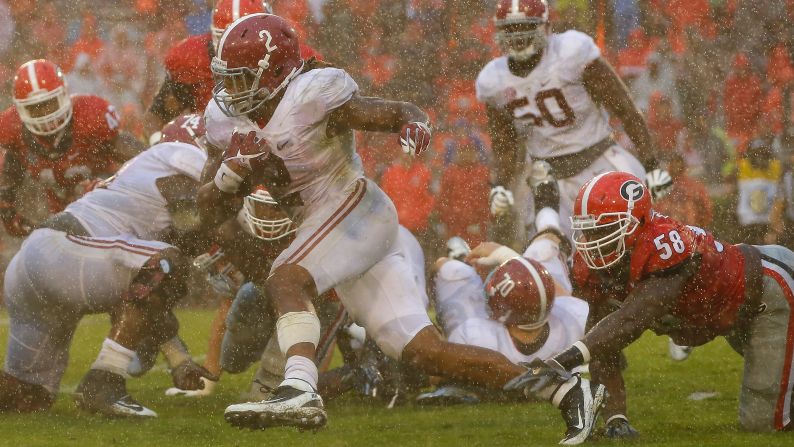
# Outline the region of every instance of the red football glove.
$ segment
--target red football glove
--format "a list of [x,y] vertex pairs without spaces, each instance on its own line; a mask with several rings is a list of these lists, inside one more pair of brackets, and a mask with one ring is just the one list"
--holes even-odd
[[429,145],[432,132],[429,123],[417,122],[412,122],[402,126],[399,135],[399,141],[404,153],[414,156],[418,155],[425,151]]
[[32,232],[33,226],[25,217],[18,213],[16,213],[9,219],[4,219],[3,224],[8,234],[17,237],[26,237]]
[[259,138],[255,131],[251,131],[246,135],[236,132],[232,136],[230,143],[223,155],[223,162],[216,173],[214,181],[217,187],[225,193],[235,194],[245,179],[255,170],[260,170],[270,154],[270,144],[263,138]]

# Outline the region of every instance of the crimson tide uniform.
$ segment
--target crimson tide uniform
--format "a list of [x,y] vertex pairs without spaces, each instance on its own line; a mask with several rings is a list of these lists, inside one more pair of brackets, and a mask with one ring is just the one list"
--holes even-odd
[[[682,292],[669,309],[669,316],[654,315],[652,329],[659,334],[668,334],[677,344],[698,346],[718,336],[725,336],[733,348],[743,355],[745,362],[740,399],[739,420],[744,429],[755,431],[780,430],[791,424],[792,390],[794,383],[794,283],[794,253],[780,246],[747,246],[722,243],[700,228],[683,224],[653,211],[649,220],[640,227],[632,249],[622,261],[609,269],[597,271],[589,270],[580,254],[574,258],[574,279],[580,296],[586,297],[592,305],[605,305],[609,299],[619,308],[635,287],[651,277],[682,274],[689,275]],[[583,341],[593,340],[609,334],[594,334],[596,327]],[[762,270],[757,268],[759,252]]]
[[[211,59],[215,54],[211,33],[206,33],[189,37],[179,42],[168,51],[165,61],[166,78],[152,104],[150,111],[165,121],[169,121],[178,114],[188,110],[192,113],[202,113],[208,103],[212,98],[212,93],[215,82],[210,67]],[[170,94],[176,99],[182,109],[172,113],[167,112],[164,102],[165,97]],[[301,56],[305,59],[312,57],[318,57],[318,53],[309,47],[301,45]]]
[[88,95],[76,95],[71,97],[73,108],[71,123],[65,128],[61,137],[52,145],[44,138],[35,136],[24,127],[15,108],[9,108],[0,114],[0,148],[6,149],[2,174],[13,188],[19,185],[25,172],[46,187],[49,212],[58,212],[83,193],[80,183],[87,180],[112,174],[118,167],[111,152],[118,134],[119,118],[113,106],[100,97]]

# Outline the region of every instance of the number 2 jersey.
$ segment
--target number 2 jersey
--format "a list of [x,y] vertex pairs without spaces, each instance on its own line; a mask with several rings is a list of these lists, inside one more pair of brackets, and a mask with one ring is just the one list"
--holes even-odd
[[[650,220],[641,227],[628,257],[628,272],[620,274],[611,269],[600,271],[590,271],[579,254],[574,257],[573,274],[578,296],[582,296],[593,304],[601,304],[612,298],[622,302],[635,287],[648,278],[683,272],[689,269],[690,276],[681,295],[671,311],[671,315],[688,326],[702,328],[716,335],[725,335],[736,321],[738,310],[746,299],[745,258],[739,246],[720,242],[703,229],[682,224],[666,216],[654,212]],[[626,259],[616,265],[625,265]]]
[[482,69],[476,80],[476,92],[478,100],[488,106],[507,113],[511,116],[519,140],[524,142],[529,157],[540,158],[549,158],[578,152],[610,136],[609,116],[603,108],[594,103],[584,86],[582,79],[585,67],[600,57],[600,51],[591,37],[583,33],[571,30],[560,34],[552,34],[536,67],[524,78],[516,76],[508,69],[508,56],[502,56],[493,60]]
[[295,77],[288,85],[284,94],[267,124],[261,127],[246,117],[228,117],[222,112],[214,101],[210,101],[205,111],[206,136],[209,143],[223,150],[227,149],[233,132],[245,134],[253,131],[268,141],[273,155],[266,168],[265,185],[280,204],[292,210],[292,218],[300,220],[304,216],[303,206],[320,205],[329,194],[337,194],[363,175],[361,160],[356,153],[353,130],[348,131],[330,138],[326,133],[330,113],[350,100],[358,90],[357,84],[345,71],[334,68],[322,68],[304,72]]

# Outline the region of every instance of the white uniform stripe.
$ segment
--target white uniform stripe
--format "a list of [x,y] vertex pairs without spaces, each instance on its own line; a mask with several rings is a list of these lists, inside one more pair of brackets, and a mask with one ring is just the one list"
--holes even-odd
[[[794,391],[791,385],[794,383],[794,361],[793,361],[789,371],[788,383],[789,385],[785,395],[783,409],[783,425],[788,424],[791,420],[791,413],[792,391]],[[761,260],[763,268],[774,271],[782,277],[791,291],[794,291],[794,279],[785,270],[773,263]],[[791,302],[789,312],[794,312],[794,308],[791,307]],[[788,327],[787,332],[793,329]]]
[[600,178],[609,173],[608,171],[604,173],[600,174],[594,178],[588,183],[587,187],[584,192],[582,200],[582,215],[588,215],[588,206],[587,204],[589,200],[589,196],[592,190],[596,184],[600,179]]
[[547,291],[540,275],[536,268],[526,259],[522,257],[517,258],[522,263],[529,272],[535,282],[538,292],[540,300],[540,314],[537,322],[545,321],[547,314]]
[[29,79],[31,83],[33,93],[34,92],[40,90],[40,86],[35,71],[35,63],[29,63],[27,66],[27,72]]
[[515,14],[519,12],[519,4],[520,0],[512,0],[511,11],[511,13]]
[[232,17],[233,21],[237,20],[240,16],[240,0],[233,0],[232,5]]
[[222,52],[225,40],[232,30],[244,20],[256,16],[266,16],[270,14],[258,13],[257,14],[253,14],[242,17],[237,19],[230,25],[227,28],[224,32],[218,44],[217,57],[222,60]]

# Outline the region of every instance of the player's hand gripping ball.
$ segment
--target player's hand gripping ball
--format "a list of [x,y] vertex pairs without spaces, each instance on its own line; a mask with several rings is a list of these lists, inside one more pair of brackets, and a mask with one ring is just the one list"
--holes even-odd
[[224,153],[222,163],[215,175],[214,181],[216,186],[224,193],[235,194],[245,179],[253,172],[261,169],[270,154],[270,144],[263,138],[258,137],[255,131],[251,131],[244,135],[238,132],[234,132],[229,145]]

